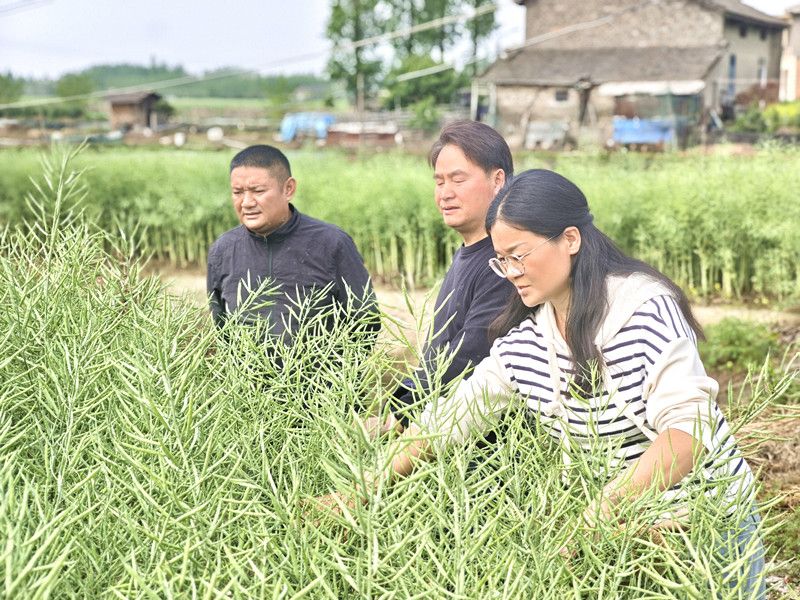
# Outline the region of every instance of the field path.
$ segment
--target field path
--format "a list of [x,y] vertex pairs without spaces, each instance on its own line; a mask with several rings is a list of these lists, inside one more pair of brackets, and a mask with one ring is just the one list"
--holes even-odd
[[[696,316],[703,326],[714,324],[727,317],[732,317],[767,324],[776,324],[788,327],[800,327],[800,313],[773,310],[764,308],[750,308],[740,305],[692,305]],[[158,275],[172,293],[178,296],[184,296],[199,305],[204,305],[206,301],[205,282],[205,272],[201,270],[178,270],[162,268],[152,270],[151,273]],[[390,315],[409,323],[413,321],[402,292],[390,286],[377,286],[376,291],[381,308]],[[429,290],[408,290],[409,299],[416,313],[423,309]],[[427,313],[433,308],[429,305]]]

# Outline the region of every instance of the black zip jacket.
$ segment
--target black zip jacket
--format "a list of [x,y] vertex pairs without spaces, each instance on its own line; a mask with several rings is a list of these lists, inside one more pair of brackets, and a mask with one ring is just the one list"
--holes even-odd
[[[337,227],[302,214],[290,204],[291,216],[288,222],[266,236],[255,234],[242,225],[228,231],[218,238],[209,250],[208,259],[207,288],[212,316],[219,327],[248,300],[245,308],[238,317],[245,324],[261,318],[268,324],[269,333],[283,337],[288,343],[299,325],[295,314],[299,304],[311,296],[315,298],[311,311],[303,314],[306,319],[322,311],[344,310],[347,318],[363,322],[366,328],[375,331],[380,327],[377,303],[363,260],[350,236]],[[248,297],[266,281],[270,282],[259,298]]]

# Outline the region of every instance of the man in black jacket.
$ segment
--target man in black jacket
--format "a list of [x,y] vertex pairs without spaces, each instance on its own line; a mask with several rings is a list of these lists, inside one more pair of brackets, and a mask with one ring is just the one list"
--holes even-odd
[[[465,243],[456,251],[437,298],[430,338],[423,351],[422,364],[413,376],[405,379],[393,395],[392,412],[385,421],[375,416],[366,420],[365,425],[371,436],[408,422],[408,407],[426,396],[434,385],[433,376],[444,385],[473,367],[490,353],[489,326],[499,315],[514,291],[513,285],[505,279],[498,278],[490,269],[488,261],[496,256],[484,222],[490,203],[513,174],[513,160],[507,143],[494,129],[480,122],[458,121],[445,126],[431,150],[428,161],[434,170],[435,200],[446,225],[456,230]],[[451,359],[446,368],[438,368],[437,363],[447,355]]]
[[[208,254],[207,290],[212,316],[220,328],[232,314],[245,323],[262,322],[270,333],[289,343],[300,324],[299,319],[310,319],[321,313],[328,315],[329,327],[336,318],[348,319],[371,331],[379,328],[378,308],[363,260],[349,235],[337,227],[302,214],[290,203],[298,186],[285,155],[279,149],[265,145],[255,145],[239,152],[230,163],[230,180],[233,205],[241,225],[225,233],[216,240]],[[258,290],[262,293],[259,297],[249,297]]]

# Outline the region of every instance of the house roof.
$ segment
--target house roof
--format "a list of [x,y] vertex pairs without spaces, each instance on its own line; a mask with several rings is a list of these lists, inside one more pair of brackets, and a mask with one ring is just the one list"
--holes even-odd
[[786,22],[778,17],[771,16],[743,3],[738,0],[712,0],[711,3],[724,10],[727,15],[740,18],[747,21],[763,25],[770,25],[778,27],[786,27]]
[[107,95],[106,99],[113,104],[137,104],[151,97],[155,97],[156,100],[161,99],[162,96],[152,91],[143,91],[141,92],[133,92]]
[[703,80],[725,51],[720,46],[705,46],[684,48],[674,47],[558,49],[522,48],[497,61],[478,77],[479,81],[489,82],[501,85],[542,85],[571,86],[581,80],[594,84],[633,81],[682,81]]
[[[727,15],[764,25],[770,25],[778,27],[786,27],[786,22],[779,18],[771,16],[747,5],[738,0],[694,0],[711,8],[721,10]],[[514,0],[518,5],[527,5],[527,0]]]

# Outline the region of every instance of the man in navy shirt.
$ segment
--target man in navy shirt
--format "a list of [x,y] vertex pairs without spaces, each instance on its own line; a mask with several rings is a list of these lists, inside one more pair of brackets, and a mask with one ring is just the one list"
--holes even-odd
[[[339,316],[356,323],[359,330],[373,331],[380,327],[374,292],[362,259],[349,235],[337,227],[302,214],[290,203],[298,186],[286,157],[279,149],[265,145],[255,145],[241,151],[230,162],[230,180],[233,205],[241,225],[223,234],[211,247],[208,257],[207,289],[211,312],[216,324],[221,327],[232,314],[245,323],[262,322],[271,334],[280,337],[289,344],[299,325],[300,305],[311,303],[302,313],[304,320],[324,312],[329,318],[326,322],[329,327]],[[259,297],[249,297],[258,290],[262,291]]]
[[[490,347],[488,327],[500,313],[515,289],[508,280],[499,278],[490,269],[488,261],[496,255],[485,228],[485,220],[489,205],[513,173],[513,160],[507,143],[494,129],[480,122],[458,121],[445,126],[431,150],[429,161],[434,170],[435,200],[445,224],[458,232],[465,243],[455,253],[437,298],[430,339],[423,351],[422,364],[413,377],[406,378],[393,395],[392,412],[382,424],[379,417],[370,418],[364,424],[371,434],[383,432],[408,420],[407,408],[428,393],[433,385],[432,376],[437,375],[442,384],[446,384],[488,356]],[[445,370],[437,369],[437,360],[446,354],[452,359]]]

